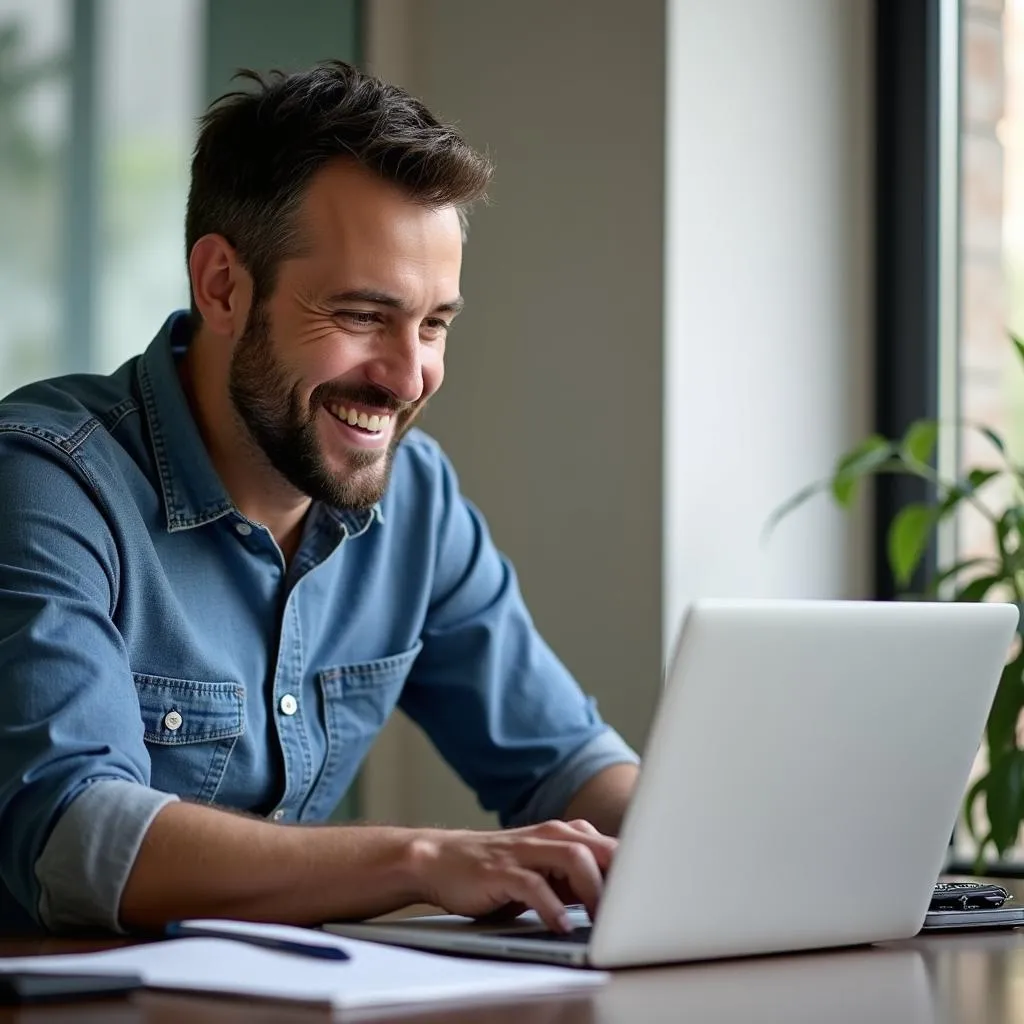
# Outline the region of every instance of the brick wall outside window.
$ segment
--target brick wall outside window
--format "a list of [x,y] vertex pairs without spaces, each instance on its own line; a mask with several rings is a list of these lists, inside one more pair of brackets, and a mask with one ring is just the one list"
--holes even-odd
[[[961,162],[960,233],[959,412],[961,419],[991,427],[1007,441],[1013,457],[1024,465],[1024,367],[1009,343],[1008,330],[1024,335],[1024,0],[962,0]],[[977,512],[965,508],[957,520],[957,555],[960,559],[994,553],[995,543],[991,526]],[[980,465],[999,465],[999,455],[977,431],[964,429],[960,441],[960,472]],[[1013,498],[1009,484],[986,487],[982,492],[983,500],[997,513]],[[961,830],[956,843],[960,855],[973,856],[973,846]],[[984,757],[980,753],[972,777],[984,770]],[[1008,859],[1024,863],[1024,847]],[[952,410],[943,410],[943,418],[952,418]]]

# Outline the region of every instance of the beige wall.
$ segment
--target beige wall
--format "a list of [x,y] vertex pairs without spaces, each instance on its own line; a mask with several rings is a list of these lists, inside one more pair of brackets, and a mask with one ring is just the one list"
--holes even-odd
[[[490,206],[475,212],[465,256],[463,290],[468,303],[450,343],[446,385],[423,424],[442,442],[460,473],[464,490],[484,511],[497,541],[515,563],[531,612],[547,639],[629,741],[643,742],[660,672],[662,225],[664,89],[664,10],[659,3],[624,4],[607,0],[519,0],[515,3],[468,0],[419,0],[411,5],[381,4],[371,25],[371,61],[382,74],[406,85],[493,155],[497,165]],[[475,819],[472,799],[449,782],[448,773],[401,722],[367,769],[368,811],[450,823]],[[405,780],[389,798],[380,793],[381,773],[391,779],[396,761]],[[392,52],[380,55],[382,36]]]
[[[849,440],[863,423],[868,311],[865,226],[869,219],[863,120],[869,105],[866,0],[633,0],[372,0],[368,20],[368,62],[373,70],[412,89],[497,160],[492,205],[474,214],[462,285],[468,304],[449,345],[447,384],[423,424],[442,442],[517,571],[540,630],[631,742],[642,745],[659,688],[662,659],[684,599],[724,589],[833,596],[860,589],[862,575],[846,531],[825,505],[808,511],[799,529],[810,543],[801,547],[790,533],[769,557],[749,546],[756,515],[821,466],[826,448]],[[376,746],[365,771],[365,810],[373,818],[458,825],[488,821],[415,730],[396,718]],[[767,72],[784,74],[785,84],[772,91],[760,78]],[[665,164],[673,181],[666,209]],[[771,183],[756,184],[766,162]]]

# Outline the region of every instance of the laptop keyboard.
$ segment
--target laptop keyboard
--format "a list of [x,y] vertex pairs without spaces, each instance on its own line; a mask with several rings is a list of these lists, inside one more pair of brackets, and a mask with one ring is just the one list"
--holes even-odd
[[577,927],[567,933],[548,931],[529,932],[525,931],[502,933],[501,937],[560,942],[567,942],[577,944],[585,944],[589,942],[592,929],[591,925]]

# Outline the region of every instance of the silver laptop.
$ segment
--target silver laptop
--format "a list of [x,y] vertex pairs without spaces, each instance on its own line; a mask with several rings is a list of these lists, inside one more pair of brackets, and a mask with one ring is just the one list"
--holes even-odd
[[948,845],[991,703],[1018,621],[1017,607],[1004,604],[700,601],[690,608],[681,631],[646,748],[639,786],[628,811],[596,921],[578,911],[579,930],[568,937],[550,934],[529,914],[506,926],[483,926],[453,915],[399,922],[327,925],[335,933],[428,949],[606,968],[853,945],[913,936],[920,930]]

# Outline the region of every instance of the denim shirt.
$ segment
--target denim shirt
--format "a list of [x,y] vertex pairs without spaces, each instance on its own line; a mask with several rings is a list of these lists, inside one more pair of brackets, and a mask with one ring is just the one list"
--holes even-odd
[[299,548],[288,566],[267,528],[237,511],[213,468],[179,382],[175,362],[189,342],[188,317],[175,313],[145,352],[108,376],[75,375],[33,384],[0,403],[0,932],[35,923],[56,929],[85,925],[117,929],[120,895],[146,830],[162,806],[176,798],[240,809],[283,824],[322,822],[342,799],[380,728],[397,705],[421,726],[448,762],[506,826],[557,816],[586,779],[610,764],[636,761],[636,755],[607,724],[531,624],[510,565],[496,550],[479,513],[460,493],[454,472],[434,440],[414,429],[397,448],[388,491],[375,509],[359,512],[312,505]]

